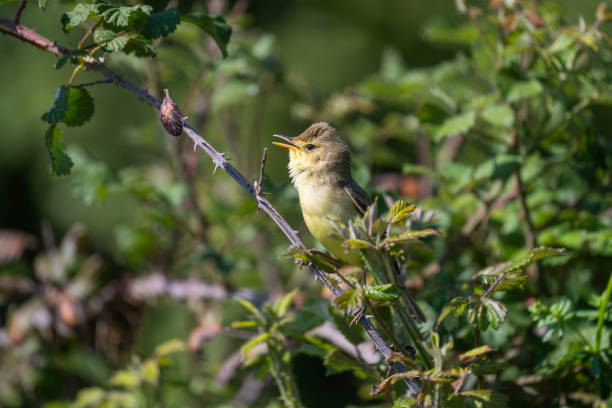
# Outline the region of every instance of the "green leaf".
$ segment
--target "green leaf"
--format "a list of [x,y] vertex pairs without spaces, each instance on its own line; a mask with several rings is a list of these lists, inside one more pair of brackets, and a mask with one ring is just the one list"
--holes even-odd
[[373,248],[373,244],[365,240],[358,239],[354,238],[356,239],[349,239],[343,242],[343,247],[350,251],[353,250],[362,249]]
[[264,321],[263,317],[261,313],[251,302],[246,299],[242,298],[236,298],[236,300],[239,304],[250,312],[253,316],[257,318],[258,321],[262,322]]
[[435,141],[439,141],[446,137],[460,134],[468,132],[474,125],[476,117],[475,112],[471,111],[454,116],[445,120],[443,124],[439,127],[433,138]]
[[333,349],[325,355],[324,363],[326,370],[326,375],[331,375],[350,370],[352,370],[355,375],[360,378],[365,378],[366,375],[362,368],[360,363],[346,353],[338,349]]
[[210,35],[216,42],[222,53],[223,57],[227,57],[227,45],[230,39],[232,32],[232,28],[226,22],[222,16],[199,15],[193,14],[189,14],[180,16],[181,21],[187,22],[195,25]]
[[262,333],[257,336],[251,339],[247,342],[241,347],[241,351],[242,355],[246,358],[248,354],[255,346],[268,340],[272,338],[272,336],[268,333]]
[[54,65],[54,69],[58,70],[60,69],[69,61],[70,57],[68,56],[60,56],[62,57],[58,57]]
[[58,176],[69,174],[73,164],[69,156],[65,153],[65,149],[63,143],[63,134],[60,128],[55,125],[51,125],[45,134],[45,144],[50,157],[52,170],[53,173]]
[[164,37],[175,31],[180,22],[180,12],[175,8],[171,8],[164,11],[150,14],[142,31],[145,38],[150,39],[156,39],[160,37]]
[[62,27],[64,32],[68,33],[71,29],[80,24],[84,22],[92,15],[98,13],[98,7],[96,4],[92,4],[78,3],[72,11],[63,14],[61,18]]
[[103,389],[96,387],[88,387],[90,388],[85,388],[79,391],[76,398],[76,405],[80,407],[95,406],[99,405],[104,399],[105,393]]
[[146,381],[153,384],[157,384],[159,377],[160,371],[159,364],[157,359],[148,359],[142,363],[140,369],[142,378]]
[[402,164],[402,173],[407,174],[411,174],[424,175],[433,177],[437,177],[437,173],[431,168],[426,166],[409,163]]
[[488,267],[476,273],[476,276],[485,275],[498,275],[501,273],[507,274],[522,270],[538,260],[550,257],[564,255],[566,250],[559,248],[540,247],[531,250],[521,258],[518,260],[510,262],[506,262]]
[[139,376],[132,372],[127,370],[118,370],[112,377],[109,381],[109,385],[121,387],[128,389],[134,389],[140,385],[140,380]]
[[493,125],[506,128],[511,128],[514,123],[514,112],[510,106],[506,105],[496,105],[494,106],[490,106],[486,108],[482,111],[481,116],[484,120]]
[[522,159],[519,155],[505,154],[500,154],[486,161],[477,167],[473,175],[474,180],[485,180],[498,179],[505,180],[514,172],[519,168],[522,163]]
[[46,10],[48,4],[48,0],[33,0],[34,4],[35,4],[40,8],[44,10]]
[[398,298],[401,294],[401,289],[396,287],[391,284],[384,284],[382,285],[369,285],[365,287],[364,294],[366,298],[371,299],[377,301],[383,301],[385,302],[394,300]]
[[117,37],[116,31],[99,29],[94,32],[93,37],[96,44],[101,45],[108,43],[108,42]]
[[458,297],[451,300],[443,309],[440,315],[436,324],[438,327],[447,317],[452,316],[454,320],[452,321],[453,325],[459,317],[463,314],[470,302],[470,299],[465,297]]
[[73,194],[87,205],[103,201],[107,196],[112,188],[120,186],[109,166],[102,162],[93,160],[89,157],[80,149],[70,148],[68,153],[76,165],[71,178],[72,182]]
[[299,308],[295,320],[295,326],[299,333],[303,333],[322,324],[326,319],[331,321],[332,317],[329,311],[327,301],[315,301],[310,299],[305,302],[303,307]]
[[258,322],[253,320],[249,320],[245,321],[236,321],[231,323],[230,327],[234,329],[240,329],[257,327],[258,326]]
[[126,28],[130,31],[135,32],[140,32],[144,27],[147,21],[148,15],[152,12],[153,8],[147,5],[123,6],[119,6],[104,0],[95,0],[99,15],[104,19],[105,23],[112,25],[118,28]]
[[94,110],[94,106],[93,99],[87,90],[80,88],[72,88],[62,85],[56,92],[53,105],[42,117],[43,120],[51,124],[62,122],[69,126],[81,126],[93,116]]
[[395,224],[400,222],[406,219],[410,214],[416,210],[417,206],[414,204],[409,204],[403,200],[399,200],[394,203],[386,217],[386,221]]
[[67,98],[68,90],[67,86],[61,85],[57,90],[54,97],[54,101],[52,106],[46,113],[42,115],[42,120],[48,123],[53,124],[60,122],[63,119],[68,106]]
[[333,302],[337,307],[345,311],[350,311],[359,308],[363,305],[363,289],[353,289],[349,289],[341,295],[335,298]]
[[292,290],[292,291],[285,295],[274,303],[273,308],[274,312],[276,313],[279,318],[281,318],[285,316],[293,300],[293,299],[297,292],[297,289]]
[[154,354],[158,357],[164,357],[170,354],[183,351],[186,349],[185,344],[182,340],[174,338],[176,339],[171,339],[164,342],[155,347]]
[[543,91],[543,87],[539,81],[535,80],[532,80],[528,82],[523,82],[515,84],[510,90],[506,98],[509,102],[513,102],[518,101],[522,99],[530,98],[539,95]]
[[487,297],[480,300],[483,306],[487,312],[487,318],[490,324],[493,329],[497,329],[505,319],[508,311],[506,305],[499,301]]
[[428,229],[410,231],[398,234],[399,235],[392,235],[383,240],[383,245],[397,244],[401,244],[413,242],[421,238],[432,236],[437,236],[441,235],[437,230],[430,228],[426,228]]
[[496,393],[491,390],[483,389],[476,389],[472,390],[460,391],[459,396],[467,397],[488,403],[486,406],[491,408],[502,407],[506,406],[507,401],[507,397],[502,394]]
[[90,120],[94,112],[94,104],[93,99],[87,90],[83,88],[69,88],[67,95],[67,107],[62,122],[69,126],[81,126],[85,123]]
[[475,357],[494,351],[491,347],[487,345],[484,345],[479,347],[471,349],[466,352],[459,355],[459,359],[464,360],[468,359],[472,357]]

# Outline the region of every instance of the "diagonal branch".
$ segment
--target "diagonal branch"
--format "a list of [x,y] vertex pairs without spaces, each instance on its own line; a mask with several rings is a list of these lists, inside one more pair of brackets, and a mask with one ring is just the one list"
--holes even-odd
[[[216,169],[221,168],[239,184],[257,201],[258,207],[264,211],[277,225],[292,244],[300,248],[307,249],[294,230],[275,208],[263,195],[258,193],[253,184],[248,181],[245,177],[228,162],[223,153],[219,152],[211,145],[186,122],[184,122],[184,131],[193,141],[195,149],[199,147],[212,159]],[[10,30],[2,30],[3,33],[16,37],[41,49],[60,56],[71,56],[71,51],[42,36],[31,29],[2,18],[0,24]],[[136,95],[143,101],[159,109],[162,102],[145,90],[128,81],[105,65],[103,60],[90,56],[81,57],[87,69],[97,71],[120,86]],[[373,341],[377,349],[386,358],[390,358],[393,351],[374,327],[369,319],[364,314],[358,321]],[[342,289],[333,285],[327,278],[324,272],[313,265],[309,265],[317,280],[321,281],[336,297],[343,293]],[[420,385],[418,381],[412,378],[404,378],[411,396],[417,395],[420,391]],[[401,373],[407,371],[403,364],[396,362],[390,362],[394,370]]]

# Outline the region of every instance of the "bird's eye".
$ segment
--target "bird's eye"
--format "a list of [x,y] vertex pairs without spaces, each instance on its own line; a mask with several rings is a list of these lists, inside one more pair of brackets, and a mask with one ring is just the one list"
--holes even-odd
[[305,146],[308,151],[311,151],[315,149],[316,147],[316,146],[312,144],[308,144]]

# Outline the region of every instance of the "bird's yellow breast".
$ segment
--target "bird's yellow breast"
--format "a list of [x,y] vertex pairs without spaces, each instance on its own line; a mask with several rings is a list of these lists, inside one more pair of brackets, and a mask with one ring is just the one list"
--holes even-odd
[[350,254],[342,247],[343,239],[337,236],[337,233],[328,219],[337,219],[346,224],[359,215],[352,201],[344,189],[337,184],[332,182],[324,183],[320,180],[310,176],[303,175],[294,180],[299,196],[300,204],[306,225],[313,236],[332,254],[345,262],[352,264],[362,263],[359,254]]

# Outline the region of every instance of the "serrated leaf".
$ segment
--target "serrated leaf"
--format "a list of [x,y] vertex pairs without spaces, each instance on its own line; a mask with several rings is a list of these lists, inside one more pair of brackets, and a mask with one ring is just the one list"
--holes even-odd
[[458,297],[451,300],[443,309],[439,317],[437,323],[437,327],[448,317],[452,315],[455,319],[459,318],[463,313],[466,309],[469,303],[470,303],[470,299],[465,297]]
[[294,297],[297,293],[297,289],[295,289],[290,292],[275,302],[273,306],[273,309],[279,318],[281,318],[285,316],[292,302]]
[[401,289],[396,287],[391,284],[384,284],[382,285],[369,285],[365,287],[364,294],[366,298],[371,299],[377,301],[383,301],[385,302],[394,300],[398,298],[401,294]]
[[242,355],[246,358],[249,353],[253,348],[259,344],[267,341],[268,340],[272,338],[272,336],[268,333],[262,333],[257,336],[251,339],[242,346],[240,350],[241,350]]
[[524,269],[536,261],[542,259],[549,257],[564,255],[566,250],[558,248],[540,247],[529,251],[526,255],[517,261],[513,262],[510,266],[506,267],[503,271],[506,274]]
[[410,214],[416,210],[417,206],[414,204],[409,204],[403,200],[399,200],[394,203],[386,217],[386,221],[394,224],[402,221],[407,218]]
[[434,229],[428,228],[428,229],[408,231],[397,235],[392,235],[386,238],[382,243],[386,245],[393,244],[401,244],[406,243],[413,242],[421,238],[432,236],[438,236],[441,234]]
[[145,25],[149,14],[152,12],[153,8],[147,5],[121,6],[108,2],[105,0],[95,0],[99,15],[104,19],[105,23],[110,24],[119,28],[126,28],[130,31],[137,32],[141,31]]
[[232,28],[226,22],[222,16],[199,15],[193,14],[189,14],[180,16],[181,21],[187,22],[195,25],[210,35],[214,39],[222,53],[223,57],[227,57],[227,45],[230,39],[232,32]]
[[510,106],[506,105],[496,105],[494,106],[490,106],[486,108],[482,111],[481,116],[484,120],[493,125],[506,128],[511,128],[514,123],[514,112]]
[[540,82],[536,80],[534,80],[527,82],[523,82],[515,84],[509,91],[506,99],[510,102],[520,101],[519,100],[533,97],[539,95],[543,91],[543,87]]
[[475,124],[476,114],[472,111],[468,112],[454,116],[445,120],[443,124],[439,127],[437,131],[434,135],[434,140],[439,141],[446,137],[460,134],[468,132]]
[[171,8],[164,11],[150,14],[142,31],[143,36],[148,39],[156,39],[160,37],[164,37],[175,31],[180,22],[180,12],[175,8]]
[[116,32],[109,30],[99,29],[94,32],[93,36],[94,40],[98,45],[102,45],[110,41],[117,36]]
[[53,124],[60,122],[63,119],[68,106],[67,98],[68,90],[67,86],[61,85],[57,90],[54,97],[54,101],[52,106],[46,113],[42,115],[42,120],[48,123]]
[[507,312],[507,307],[501,302],[487,297],[480,300],[483,306],[487,312],[487,318],[490,324],[493,329],[497,329],[505,319]]
[[362,307],[363,303],[363,289],[355,289],[351,288],[339,296],[334,299],[333,303],[339,308],[345,311],[350,311]]
[[70,170],[73,165],[72,161],[69,156],[65,152],[65,148],[63,144],[63,134],[60,128],[55,125],[51,125],[45,134],[45,144],[50,157],[52,170],[53,173],[58,176],[70,174]]
[[83,88],[69,88],[67,94],[66,100],[67,104],[67,108],[61,121],[68,126],[80,126],[90,120],[94,112],[94,104],[93,99],[87,90]]
[[98,12],[98,8],[96,4],[92,4],[78,3],[72,11],[63,14],[61,18],[62,27],[64,32],[68,33],[71,29],[87,20],[89,16]]

